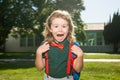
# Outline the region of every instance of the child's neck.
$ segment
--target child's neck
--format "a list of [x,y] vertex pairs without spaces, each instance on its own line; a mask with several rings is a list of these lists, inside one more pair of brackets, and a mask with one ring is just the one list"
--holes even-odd
[[59,42],[56,40],[53,41],[58,44],[59,44],[65,41],[67,39],[62,40],[64,41]]
[[53,41],[58,44],[61,43],[56,40]]

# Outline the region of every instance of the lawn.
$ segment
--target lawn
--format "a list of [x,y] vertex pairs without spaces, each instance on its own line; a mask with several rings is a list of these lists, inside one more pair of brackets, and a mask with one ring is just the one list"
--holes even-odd
[[[14,62],[0,62],[0,80],[43,80],[43,76],[44,74],[43,70],[42,72],[38,72],[35,67],[34,62],[35,61],[27,62],[19,62],[21,61],[16,62],[12,61]],[[98,62],[85,62],[84,64],[84,68],[82,72],[81,73],[81,79],[79,80],[120,80],[119,78],[120,74],[120,63],[116,63],[110,62],[112,63]],[[114,59],[115,57],[114,55],[113,58],[110,54],[109,56],[108,54],[103,56],[101,55],[100,57],[97,53],[97,55],[87,55],[85,53],[85,58],[91,58],[93,56],[95,57],[96,56],[99,58],[102,56],[103,57],[101,58],[105,58],[105,56],[108,58],[110,58]],[[120,55],[116,54],[117,55],[116,57],[119,59],[120,59],[120,57],[117,57],[118,56],[120,56]]]
[[85,53],[84,58],[89,59],[120,59],[120,54],[114,54],[102,53]]
[[99,63],[101,62],[97,63],[98,62],[94,63],[86,62],[84,66],[84,68],[82,72],[81,79],[82,80],[120,80],[120,76],[119,78],[120,74],[120,63],[101,63],[103,62]]
[[34,62],[0,62],[0,80],[43,80],[43,72],[38,72],[35,67]]

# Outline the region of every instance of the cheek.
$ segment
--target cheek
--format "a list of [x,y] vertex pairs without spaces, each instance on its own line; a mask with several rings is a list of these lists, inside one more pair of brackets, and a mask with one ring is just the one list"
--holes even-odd
[[70,31],[66,31],[66,34],[70,33],[68,32]]
[[50,30],[50,31],[52,35],[56,35],[57,33],[57,31],[55,30]]
[[69,29],[67,29],[69,28],[65,29],[66,34],[70,33],[69,32]]
[[69,33],[69,30],[65,30],[64,32],[66,37]]

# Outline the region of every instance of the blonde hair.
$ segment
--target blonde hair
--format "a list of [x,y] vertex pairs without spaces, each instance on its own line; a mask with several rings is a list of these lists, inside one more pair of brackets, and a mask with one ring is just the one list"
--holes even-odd
[[51,26],[52,22],[53,19],[57,18],[61,18],[67,21],[68,22],[69,30],[67,37],[67,39],[70,43],[74,41],[75,41],[75,37],[73,36],[74,32],[74,25],[72,19],[70,15],[67,11],[61,10],[56,10],[52,12],[50,16],[46,19],[45,28],[43,32],[44,40],[45,41],[51,42],[54,41],[54,38],[51,32],[50,31]]

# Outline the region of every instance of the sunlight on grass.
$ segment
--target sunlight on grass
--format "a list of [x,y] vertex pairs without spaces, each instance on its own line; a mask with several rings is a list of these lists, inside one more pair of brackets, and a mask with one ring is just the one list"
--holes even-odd
[[[24,62],[20,61],[16,62],[14,61],[12,62],[0,62],[0,80],[43,80],[44,72],[44,71],[41,72],[37,71],[36,67],[35,66],[35,62],[33,61]],[[116,62],[107,63],[103,62],[85,62],[84,65],[83,71],[81,73],[81,79],[79,80],[119,80],[120,70],[120,63],[118,62],[114,63]],[[93,58],[94,59],[120,59],[120,55],[118,54],[108,54],[104,53],[100,54],[102,53],[93,54],[85,53],[84,58],[89,59]]]
[[11,69],[1,70],[0,73],[0,80],[43,80],[43,72],[38,72],[34,66],[33,68],[23,69],[25,68],[21,69]]
[[120,69],[120,63],[85,63],[83,71],[81,76],[81,80],[119,80],[120,71],[119,67]]
[[100,53],[85,53],[84,56],[84,58],[89,59],[120,59],[120,54],[112,54]]
[[[34,62],[31,62],[32,63],[28,62],[23,65],[21,65],[21,62],[16,62],[2,63],[0,61],[0,80],[43,80],[44,71],[41,72],[37,71],[34,65]],[[97,63],[93,62],[91,63],[89,62],[85,62],[84,64],[84,68],[81,74],[81,79],[79,80],[119,80],[120,71],[119,67],[120,69],[120,63],[108,63],[100,62],[102,63],[98,62],[100,63],[95,62]],[[28,66],[29,64],[31,67],[29,67]],[[5,66],[8,65],[10,66]],[[17,66],[19,65],[20,67]],[[14,63],[14,65],[12,64]],[[32,64],[32,66],[31,65],[31,64]]]

